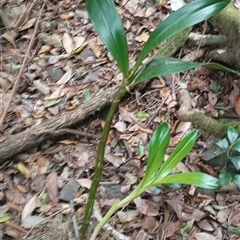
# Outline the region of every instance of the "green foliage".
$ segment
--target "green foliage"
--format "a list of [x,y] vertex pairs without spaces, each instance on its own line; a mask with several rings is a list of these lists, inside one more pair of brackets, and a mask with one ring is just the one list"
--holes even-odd
[[[228,158],[234,166],[238,173],[240,170],[240,158],[239,154],[240,150],[240,138],[237,131],[234,127],[230,126],[228,128],[227,134],[227,138],[225,138],[217,142],[216,145],[220,148],[225,152],[226,152]],[[220,174],[220,184],[223,186],[227,186],[232,180],[240,189],[240,174],[234,173],[225,172]]]
[[[90,219],[97,188],[101,178],[104,161],[104,151],[112,120],[121,99],[131,87],[136,84],[154,77],[183,71],[202,66],[238,73],[232,70],[215,63],[192,63],[156,55],[152,57],[147,64],[142,65],[143,61],[152,50],[169,38],[185,29],[210,17],[216,14],[229,4],[230,0],[196,0],[191,2],[172,14],[161,23],[151,34],[139,55],[133,68],[129,70],[129,56],[126,36],[121,19],[116,10],[113,0],[87,0],[87,8],[90,19],[103,42],[115,60],[124,77],[122,84],[115,96],[106,119],[98,150],[94,175],[91,187],[81,230],[81,234],[85,234]],[[199,173],[181,173],[174,175],[169,175],[174,167],[185,157],[192,148],[197,138],[197,131],[195,130],[188,134],[170,156],[168,160],[163,163],[164,156],[169,143],[170,135],[167,124],[162,124],[156,131],[150,143],[149,156],[147,164],[147,169],[144,178],[128,197],[120,202],[116,202],[105,217],[103,222],[97,228],[91,239],[95,239],[94,236],[117,209],[141,194],[147,189],[162,184],[172,184],[176,183],[193,184],[203,187],[210,188],[217,188],[219,184],[218,180],[205,174]],[[236,142],[235,148],[239,148]]]
[[128,57],[128,49],[126,35],[123,27],[122,22],[117,12],[114,4],[112,0],[103,0],[105,1],[97,0],[87,0],[87,10],[90,18],[96,30],[100,36],[102,40],[118,64],[118,66],[123,73],[125,78],[126,76],[127,78],[129,66]]
[[225,152],[227,153],[227,156],[233,164],[238,171],[240,170],[240,155],[239,157],[240,149],[240,138],[237,131],[234,127],[230,126],[229,125],[227,132],[227,138],[225,138],[217,142],[216,145],[220,148]]
[[194,172],[182,173],[170,174],[177,165],[191,150],[195,143],[198,135],[198,131],[194,130],[188,133],[181,141],[165,162],[163,162],[167,147],[168,147],[170,138],[170,131],[167,123],[162,123],[156,130],[153,135],[150,142],[149,150],[149,154],[145,174],[143,178],[140,182],[128,196],[120,202],[116,202],[110,209],[103,219],[96,228],[91,239],[95,239],[97,235],[101,228],[117,210],[139,196],[145,191],[156,186],[159,186],[163,184],[185,184],[194,185],[205,188],[211,189],[215,189],[220,187],[219,180],[209,175],[199,172]]

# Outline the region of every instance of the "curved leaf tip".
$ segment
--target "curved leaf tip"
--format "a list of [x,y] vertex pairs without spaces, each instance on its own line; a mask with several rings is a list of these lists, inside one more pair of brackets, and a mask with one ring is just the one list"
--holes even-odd
[[114,4],[113,0],[87,0],[87,9],[89,17],[101,39],[116,61],[120,70],[123,72],[124,77],[128,76],[129,65],[128,54],[128,48],[126,36],[123,26],[122,22]]

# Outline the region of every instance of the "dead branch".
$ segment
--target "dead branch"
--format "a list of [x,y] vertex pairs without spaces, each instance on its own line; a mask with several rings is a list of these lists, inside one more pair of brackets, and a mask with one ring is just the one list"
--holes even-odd
[[[64,128],[68,128],[74,124],[78,123],[97,111],[109,105],[113,98],[113,97],[120,85],[120,83],[106,90],[101,92],[87,102],[82,104],[80,107],[72,112],[65,112],[55,119],[51,120],[40,125],[29,128],[23,132],[17,134],[11,135],[4,137],[4,141],[0,145],[0,163],[2,163],[6,160],[16,155],[16,154],[29,149],[42,143],[45,139],[49,138],[49,132],[53,132],[60,129]],[[65,133],[60,131],[59,133]]]

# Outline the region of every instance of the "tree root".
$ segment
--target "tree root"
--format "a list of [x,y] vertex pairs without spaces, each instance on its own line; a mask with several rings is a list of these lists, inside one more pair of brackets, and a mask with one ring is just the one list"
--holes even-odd
[[194,126],[195,127],[210,135],[214,136],[218,138],[222,138],[226,137],[227,133],[228,126],[234,126],[240,135],[240,125],[239,121],[237,121],[229,123],[223,123],[219,121],[215,120],[210,117],[206,116],[204,113],[191,111],[191,99],[187,90],[183,89],[182,88],[179,92],[178,96],[180,107],[177,114],[179,120],[186,122],[192,122]]

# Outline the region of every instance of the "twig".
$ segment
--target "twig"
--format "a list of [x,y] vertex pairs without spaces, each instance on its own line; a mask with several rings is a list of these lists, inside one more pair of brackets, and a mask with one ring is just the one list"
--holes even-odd
[[73,226],[75,236],[76,240],[80,239],[79,238],[79,234],[78,227],[77,223],[76,218],[74,207],[73,200],[71,200],[70,203],[71,210],[71,214]]
[[5,119],[7,113],[12,100],[16,92],[18,86],[24,69],[27,62],[27,59],[29,55],[31,49],[33,45],[38,28],[38,27],[43,10],[46,4],[47,0],[44,0],[44,2],[41,9],[36,23],[32,37],[30,42],[25,56],[23,62],[16,79],[13,86],[10,97],[9,98],[5,108],[2,115],[0,119],[0,130],[4,129],[3,128],[4,119]]
[[[49,134],[53,136],[57,136],[67,134],[67,133],[80,136],[90,138],[96,138],[96,136],[92,134],[85,132],[80,131],[68,128],[65,128],[61,129],[52,131],[54,130],[44,130],[40,132],[42,134]],[[36,135],[40,135],[38,134],[40,133],[36,133]]]
[[21,232],[25,234],[27,233],[27,231],[21,227],[9,220],[7,220],[4,224],[11,227],[12,228],[16,229],[16,230]]

